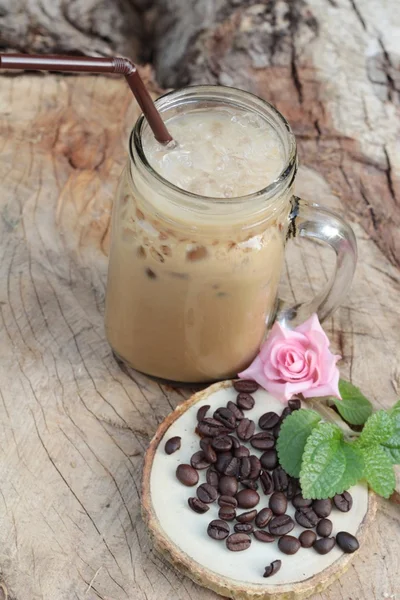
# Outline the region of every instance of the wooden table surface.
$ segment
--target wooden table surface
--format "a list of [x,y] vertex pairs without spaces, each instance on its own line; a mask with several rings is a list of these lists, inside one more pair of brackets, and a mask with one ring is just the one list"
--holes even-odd
[[[110,212],[117,180],[126,159],[127,136],[137,114],[124,81],[110,78],[25,75],[0,79],[0,249],[1,253],[0,424],[0,600],[212,600],[217,597],[174,571],[155,554],[140,516],[140,480],[144,452],[160,420],[192,392],[157,383],[140,374],[119,367],[105,339],[103,322]],[[316,164],[306,160],[307,151],[320,142],[299,131],[301,167],[297,192],[339,210],[353,225],[359,245],[359,263],[351,293],[325,327],[335,349],[342,354],[341,374],[361,387],[377,408],[393,405],[399,393],[399,308],[400,272],[388,250],[384,224],[371,240],[363,211],[352,204],[352,187],[362,181],[365,196],[379,189],[381,172],[372,164],[348,176],[347,192],[327,175],[340,170],[346,175],[336,143],[321,137]],[[379,511],[367,539],[342,578],[313,600],[378,600],[399,598],[400,578],[399,548],[400,512],[396,502],[379,501]],[[310,296],[327,280],[333,263],[331,253],[319,245],[294,241],[289,244],[282,294],[296,302]],[[393,170],[382,174],[398,206],[400,196]],[[358,156],[355,149],[352,157],[357,168]]]

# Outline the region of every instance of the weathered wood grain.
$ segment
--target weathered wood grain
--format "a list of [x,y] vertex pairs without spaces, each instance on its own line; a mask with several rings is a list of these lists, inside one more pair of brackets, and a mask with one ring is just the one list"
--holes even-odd
[[[159,421],[192,392],[158,384],[137,373],[121,368],[113,358],[104,336],[103,313],[110,212],[117,179],[124,163],[127,137],[138,112],[123,81],[114,78],[39,76],[2,77],[0,91],[0,255],[0,313],[0,416],[0,566],[2,580],[10,600],[178,600],[211,600],[216,597],[173,571],[154,553],[140,516],[139,488],[143,453]],[[369,395],[377,406],[391,406],[398,394],[400,333],[398,326],[399,273],[359,224],[354,222],[361,256],[352,292],[326,327],[335,348],[343,354],[342,372]],[[398,544],[394,533],[399,527],[399,507],[384,501],[364,548],[355,556],[348,574],[315,600],[350,600],[394,598],[400,584]],[[287,272],[281,291],[289,298],[300,300],[326,282],[333,257],[321,246],[293,243],[288,251]],[[300,170],[298,193],[321,200],[352,218],[348,203],[330,185],[323,172],[307,166]]]

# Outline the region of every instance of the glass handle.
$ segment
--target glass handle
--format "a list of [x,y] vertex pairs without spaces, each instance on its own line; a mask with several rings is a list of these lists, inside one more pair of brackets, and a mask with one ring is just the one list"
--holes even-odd
[[292,306],[288,306],[286,302],[279,300],[276,318],[282,325],[291,326],[298,324],[306,320],[312,314],[316,312],[321,322],[329,316],[339,305],[349,290],[355,270],[357,258],[357,243],[352,229],[339,215],[323,207],[293,196],[288,237],[301,237],[326,242],[336,253],[336,268],[330,280],[322,291],[310,301]]

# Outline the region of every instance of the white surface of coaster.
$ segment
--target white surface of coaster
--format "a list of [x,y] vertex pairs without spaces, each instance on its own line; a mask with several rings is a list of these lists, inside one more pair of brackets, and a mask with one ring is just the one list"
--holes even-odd
[[[343,552],[336,546],[328,554],[321,556],[312,548],[308,549],[302,548],[293,556],[284,555],[278,548],[277,542],[263,543],[250,536],[252,540],[250,548],[241,552],[228,551],[225,542],[213,540],[207,534],[207,525],[214,519],[218,519],[219,505],[215,501],[205,514],[197,514],[188,507],[188,498],[196,496],[196,487],[206,480],[206,470],[199,471],[199,481],[197,486],[187,487],[178,481],[175,474],[178,464],[190,463],[190,458],[199,448],[199,436],[194,433],[197,423],[196,414],[199,407],[205,404],[212,405],[206,416],[210,418],[218,407],[225,406],[229,400],[235,401],[237,393],[232,386],[221,388],[220,384],[215,385],[216,391],[203,400],[191,406],[170,425],[156,448],[150,474],[150,499],[154,513],[166,538],[193,561],[216,575],[243,583],[280,586],[305,581],[331,566],[343,556]],[[359,484],[349,490],[353,498],[353,508],[346,514],[333,507],[330,518],[333,524],[332,536],[342,530],[356,534],[368,511],[369,497],[366,485]],[[256,403],[253,409],[245,412],[245,416],[256,421],[256,433],[262,430],[257,426],[259,417],[270,410],[280,414],[285,406],[262,389],[252,394]],[[181,436],[181,449],[168,456],[164,449],[165,441],[174,436]],[[264,568],[277,558],[283,561],[279,573],[268,579],[263,578]],[[260,499],[257,510],[268,506],[269,496],[264,495],[260,486],[258,490]],[[297,537],[304,529],[297,524],[289,534]],[[287,513],[294,518],[295,510],[289,500]],[[243,443],[249,447],[251,453],[260,456],[263,452],[252,448],[249,444]],[[229,523],[232,534],[235,520]],[[246,511],[237,508],[237,514]]]

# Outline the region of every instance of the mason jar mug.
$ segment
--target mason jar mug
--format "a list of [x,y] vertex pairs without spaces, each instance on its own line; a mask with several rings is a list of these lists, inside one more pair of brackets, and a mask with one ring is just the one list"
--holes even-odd
[[[155,102],[165,120],[205,108],[226,107],[262,117],[272,126],[282,144],[285,163],[279,176],[264,189],[241,197],[215,198],[183,190],[164,178],[152,168],[143,148],[143,140],[152,133],[142,115],[131,133],[128,163],[122,175],[113,209],[105,318],[107,338],[117,356],[135,369],[159,378],[181,382],[204,382],[231,378],[250,364],[275,318],[290,326],[294,318],[304,320],[315,311],[322,321],[337,307],[350,285],[356,264],[356,243],[352,230],[336,213],[292,195],[297,167],[295,138],[285,118],[270,104],[247,92],[220,86],[195,86],[168,93]],[[278,301],[278,287],[282,272],[286,241],[293,235],[324,241],[333,248],[337,258],[334,276],[318,297],[303,305],[288,307]]]

